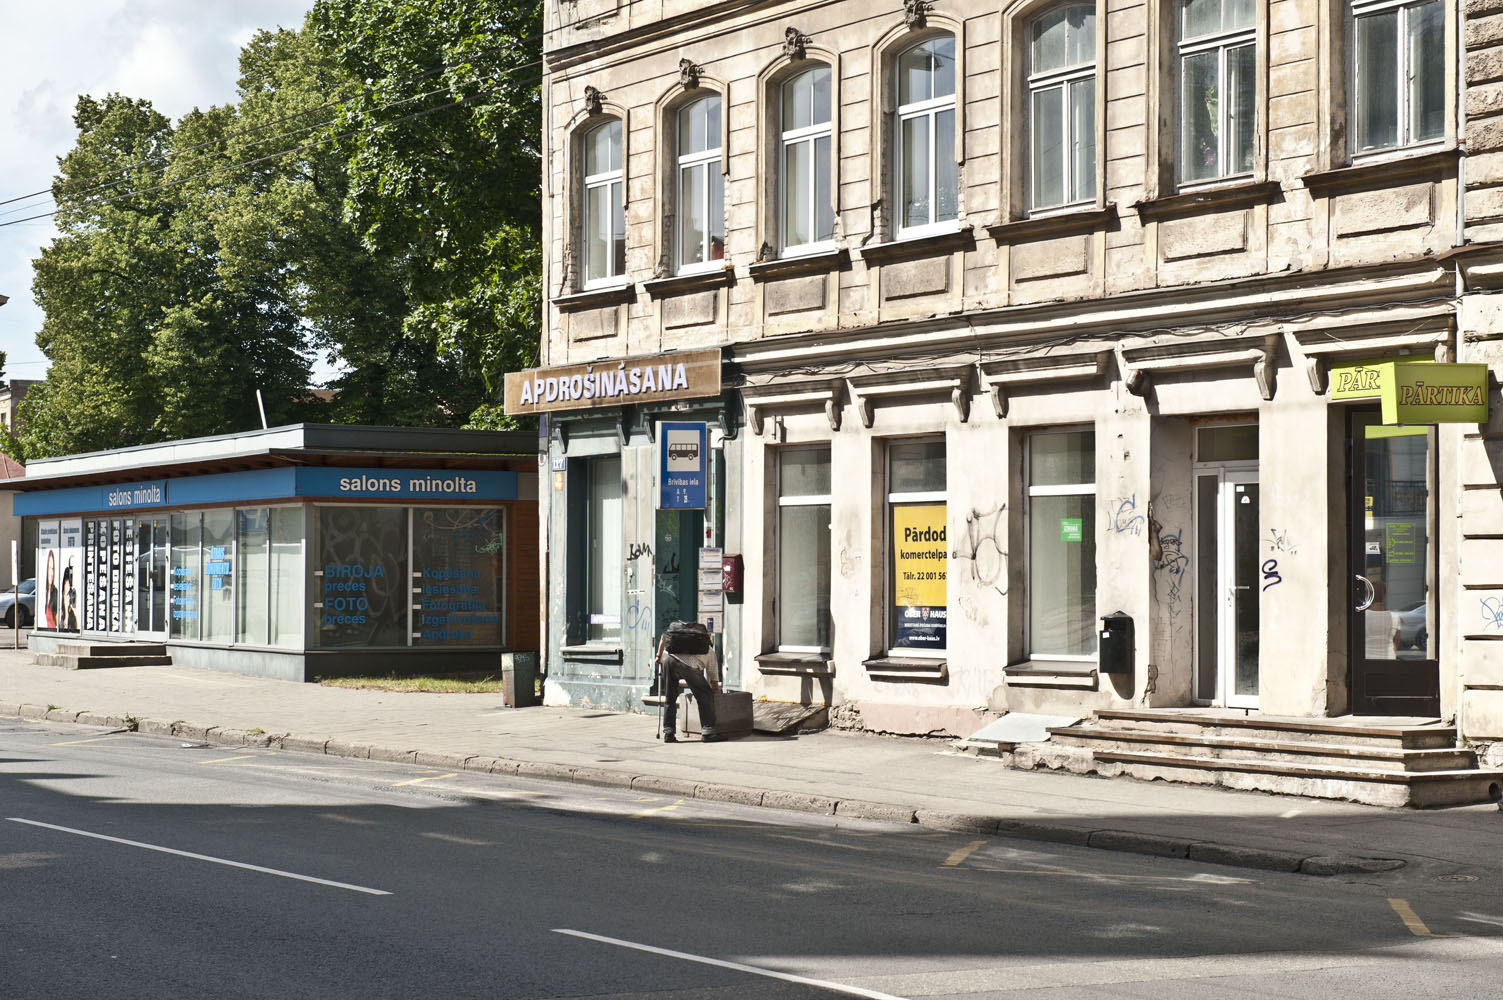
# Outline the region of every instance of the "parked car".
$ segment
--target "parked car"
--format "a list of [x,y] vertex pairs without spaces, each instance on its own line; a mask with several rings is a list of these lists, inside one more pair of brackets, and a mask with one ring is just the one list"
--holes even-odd
[[35,617],[36,585],[35,578],[22,581],[17,587],[0,593],[0,621],[6,627],[16,627],[16,608],[19,604],[20,626],[25,627],[31,625]]
[[1422,650],[1426,647],[1428,638],[1427,603],[1423,601],[1413,606],[1399,612],[1399,644],[1401,648],[1414,647]]

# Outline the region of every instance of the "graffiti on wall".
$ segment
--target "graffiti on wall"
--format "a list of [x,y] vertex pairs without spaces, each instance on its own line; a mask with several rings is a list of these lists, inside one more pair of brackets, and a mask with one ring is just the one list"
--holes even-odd
[[1118,534],[1129,534],[1136,537],[1142,534],[1145,526],[1145,516],[1138,512],[1136,494],[1125,497],[1119,497],[1113,504],[1111,523],[1114,532]]
[[965,531],[958,545],[951,554],[951,558],[967,561],[970,567],[972,581],[982,587],[989,587],[1004,595],[1007,591],[1007,555],[1000,536],[1005,529],[1003,523],[1005,503],[989,511],[973,510],[967,515]]

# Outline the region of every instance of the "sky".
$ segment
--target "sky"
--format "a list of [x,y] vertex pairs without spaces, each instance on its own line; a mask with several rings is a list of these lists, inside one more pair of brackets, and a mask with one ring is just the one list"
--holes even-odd
[[[194,108],[227,103],[235,97],[239,50],[259,28],[299,27],[312,0],[0,0],[0,37],[5,41],[0,63],[0,202],[50,188],[60,158],[72,148],[75,136],[71,117],[77,94],[101,96],[112,91],[151,100],[157,109],[175,120]],[[11,300],[0,309],[0,349],[6,353],[4,379],[44,377],[47,362],[34,343],[44,316],[31,300],[32,260],[57,234],[49,219],[0,227],[0,293]],[[51,211],[52,203],[45,197],[0,205],[0,223]]]

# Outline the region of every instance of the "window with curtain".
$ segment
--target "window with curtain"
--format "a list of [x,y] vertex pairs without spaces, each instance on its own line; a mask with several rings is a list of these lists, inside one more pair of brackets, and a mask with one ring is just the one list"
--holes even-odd
[[615,282],[625,275],[625,228],[622,123],[618,120],[611,120],[590,130],[583,139],[583,205],[582,233],[585,286]]
[[1037,210],[1093,201],[1096,195],[1095,58],[1095,5],[1077,4],[1054,8],[1028,23],[1026,131],[1030,207]]
[[1093,659],[1096,653],[1095,474],[1095,443],[1092,429],[1034,432],[1028,437],[1027,590],[1030,659]]
[[1176,26],[1178,79],[1179,179],[1184,185],[1252,172],[1254,161],[1256,98],[1255,0],[1179,0]]
[[830,168],[832,135],[831,94],[831,73],[828,67],[818,66],[803,72],[782,84],[779,162],[780,233],[782,250],[796,252],[821,247],[833,241],[833,205]]
[[896,62],[898,101],[896,188],[899,206],[899,233],[921,230],[958,219],[958,167],[955,154],[956,109],[955,104],[955,39],[947,35],[929,39],[900,53]]
[[1439,0],[1417,3],[1396,3],[1388,1],[1352,3],[1350,28],[1351,50],[1351,132],[1354,152],[1358,154],[1440,140],[1445,131],[1445,9]]
[[778,513],[777,616],[780,650],[818,652],[830,650],[830,527],[831,493],[830,452],[827,447],[789,447],[778,452]]
[[719,265],[724,259],[724,225],[721,135],[722,101],[717,94],[696,101],[678,111],[676,133],[677,144],[676,229],[677,264],[680,272]]

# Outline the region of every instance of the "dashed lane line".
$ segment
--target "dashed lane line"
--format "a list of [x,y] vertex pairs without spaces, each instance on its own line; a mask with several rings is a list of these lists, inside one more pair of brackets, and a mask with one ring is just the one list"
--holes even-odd
[[395,783],[389,787],[400,787],[413,785],[426,782],[441,780],[457,777],[459,772],[452,772],[450,773],[421,777]]
[[631,815],[630,819],[641,819],[652,815],[677,809],[684,803],[685,799],[679,799],[670,804],[650,809],[640,811]]
[[976,840],[965,846],[957,849],[950,854],[943,863],[942,867],[951,867],[958,866],[977,850],[986,844],[986,840]]

